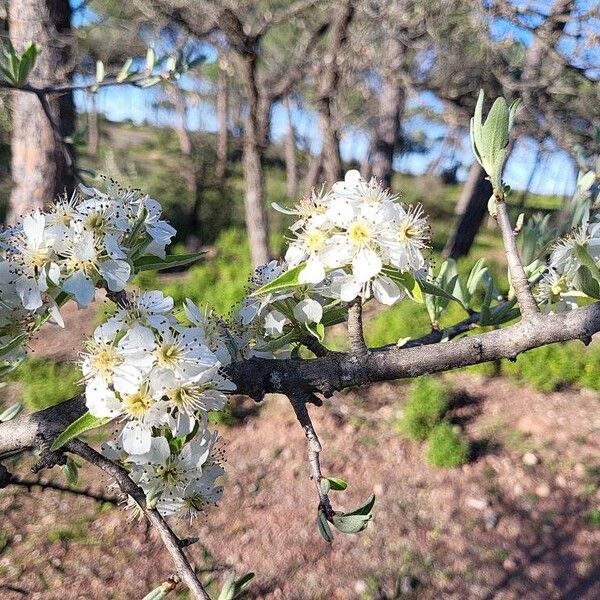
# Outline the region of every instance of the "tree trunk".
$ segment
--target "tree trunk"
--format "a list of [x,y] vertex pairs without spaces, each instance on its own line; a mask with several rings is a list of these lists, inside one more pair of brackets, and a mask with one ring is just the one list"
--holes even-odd
[[398,73],[402,67],[404,51],[404,47],[394,35],[389,41],[390,62],[388,71],[383,78],[383,83],[379,101],[378,111],[371,151],[372,175],[381,181],[386,188],[390,188],[393,169],[393,159],[399,135],[401,113],[404,107],[405,94],[398,81]]
[[217,121],[218,125],[216,155],[217,155],[216,174],[217,183],[221,185],[224,181],[227,173],[228,157],[228,123],[229,101],[229,94],[227,76],[224,66],[221,60],[219,62],[217,88]]
[[256,55],[248,55],[243,58],[243,64],[247,101],[247,111],[245,117],[245,125],[243,149],[243,160],[246,191],[245,196],[245,218],[250,247],[252,263],[254,267],[267,263],[269,259],[268,240],[268,227],[263,203],[264,187],[262,163],[264,148],[263,144],[265,135],[266,124],[261,128],[259,116],[259,96],[256,78]]
[[[13,90],[12,95],[12,138],[11,142],[12,160],[11,168],[14,186],[11,192],[8,222],[14,223],[22,214],[36,208],[42,208],[53,200],[59,193],[72,190],[74,186],[74,169],[72,149],[63,143],[61,139],[72,134],[75,126],[75,115],[72,93],[67,93],[47,98],[47,107],[55,126],[54,130],[42,107],[40,99],[33,94]],[[34,40],[42,47],[36,65],[28,81],[37,87],[70,80],[72,68],[72,48],[71,11],[69,0],[10,0],[8,11],[10,38],[17,52],[21,52],[29,41]]]
[[87,151],[89,155],[96,156],[98,148],[99,141],[98,118],[96,95],[91,93],[89,96],[88,115],[87,113],[88,128]]
[[468,177],[458,201],[456,211],[459,215],[459,219],[453,235],[448,241],[442,255],[455,259],[467,255],[472,245],[482,223],[487,213],[487,205],[492,192],[492,187],[482,167],[475,161],[470,168]]
[[297,166],[295,130],[293,125],[290,101],[289,97],[285,96],[284,103],[286,110],[288,123],[288,127],[286,135],[285,144],[286,177],[287,181],[287,196],[290,198],[296,198],[298,190],[298,177]]
[[319,183],[321,175],[323,163],[323,158],[321,153],[313,155],[310,161],[309,166],[306,177],[305,184],[306,193],[310,193],[312,189],[317,187]]
[[338,131],[333,112],[333,104],[338,90],[340,75],[340,62],[343,58],[343,50],[347,40],[348,29],[354,15],[353,2],[348,1],[339,7],[333,19],[327,52],[324,60],[317,105],[322,142],[322,156],[326,181],[331,184],[341,178],[342,169],[339,145],[340,132]]

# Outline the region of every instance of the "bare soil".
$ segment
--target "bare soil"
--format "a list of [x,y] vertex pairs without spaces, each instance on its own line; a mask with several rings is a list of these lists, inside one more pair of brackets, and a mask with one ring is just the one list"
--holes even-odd
[[[483,599],[595,599],[600,597],[600,528],[588,521],[589,511],[600,507],[600,405],[597,395],[583,390],[542,395],[499,378],[487,380],[457,374],[453,379],[456,399],[450,417],[465,428],[474,448],[470,464],[450,471],[426,466],[423,445],[400,436],[393,425],[402,408],[405,385],[386,384],[339,395],[321,409],[312,409],[325,448],[323,462],[325,473],[349,480],[349,489],[332,495],[338,509],[349,509],[375,491],[377,497],[374,520],[360,536],[337,534],[331,546],[320,538],[315,522],[316,502],[313,486],[308,478],[304,438],[284,397],[272,396],[258,408],[249,401],[234,401],[240,424],[222,429],[227,461],[226,494],[222,504],[191,524],[174,523],[182,536],[198,536],[201,541],[190,549],[195,564],[206,569],[205,580],[222,580],[228,571],[257,573],[247,597],[298,599],[420,598]],[[68,493],[11,486],[0,492],[0,599],[139,598],[171,574],[171,565],[154,532],[119,509]],[[101,493],[107,482],[92,469],[82,469],[83,484]],[[56,469],[43,476],[65,483]],[[21,462],[17,471],[26,476],[26,465]]]

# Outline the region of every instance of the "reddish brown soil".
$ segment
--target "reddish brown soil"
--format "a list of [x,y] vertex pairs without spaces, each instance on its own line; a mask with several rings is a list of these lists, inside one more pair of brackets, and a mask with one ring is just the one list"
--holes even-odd
[[[585,521],[590,509],[600,508],[600,404],[595,393],[573,391],[543,395],[501,379],[484,380],[462,375],[453,377],[456,395],[452,418],[464,426],[475,449],[472,463],[455,470],[434,469],[425,465],[423,445],[398,436],[393,424],[402,407],[405,387],[390,383],[335,397],[324,409],[312,409],[324,446],[324,471],[350,481],[349,490],[333,494],[338,509],[350,508],[374,491],[377,496],[374,521],[360,536],[337,535],[330,546],[320,538],[315,523],[316,500],[312,483],[308,480],[304,437],[283,397],[270,397],[255,414],[249,401],[237,407],[246,414],[239,425],[223,429],[227,460],[226,495],[222,504],[191,525],[175,523],[182,536],[199,535],[201,542],[191,548],[194,563],[207,570],[204,580],[221,579],[230,570],[257,572],[248,598],[323,599],[445,598],[454,599],[595,599],[600,597],[600,529]],[[101,509],[96,501],[50,490],[29,492],[12,486],[0,492],[0,599],[138,599],[171,573],[170,563],[155,534],[142,523],[131,521],[121,509]],[[106,482],[91,469],[83,470],[83,481],[99,492]],[[44,475],[64,482],[58,472]],[[22,462],[17,471],[26,473]]]

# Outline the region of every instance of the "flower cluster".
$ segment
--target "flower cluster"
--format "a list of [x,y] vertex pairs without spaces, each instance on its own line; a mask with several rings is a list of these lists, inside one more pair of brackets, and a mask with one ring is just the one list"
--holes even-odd
[[185,509],[191,516],[205,505],[216,502],[223,490],[214,481],[224,473],[215,456],[214,447],[216,435],[208,431],[208,411],[219,410],[226,404],[226,394],[235,389],[235,385],[221,374],[220,368],[231,360],[221,335],[218,321],[210,316],[202,314],[190,300],[186,300],[185,313],[191,325],[181,324],[173,315],[173,300],[157,290],[131,297],[103,324],[97,327],[80,361],[84,376],[86,404],[91,415],[100,418],[118,419],[120,424],[115,443],[105,446],[106,453],[123,461],[131,471],[133,478],[156,503],[158,509],[165,515]]
[[417,205],[407,207],[375,180],[365,181],[357,171],[348,171],[344,180],[336,183],[325,193],[314,193],[291,211],[275,206],[279,211],[299,216],[291,228],[294,236],[284,257],[289,268],[305,265],[299,274],[300,283],[321,284],[333,270],[340,270],[330,281],[329,292],[346,303],[360,296],[364,301],[372,295],[381,303],[391,305],[403,297],[404,292],[385,272],[385,267],[421,276],[425,275],[427,265],[424,255],[429,239],[429,226],[421,207]]
[[176,232],[169,224],[161,219],[161,208],[158,202],[135,191],[123,190],[111,184],[106,192],[82,186],[79,192],[59,200],[46,212],[36,211],[25,216],[20,224],[5,233],[2,240],[4,250],[2,278],[3,287],[13,287],[25,311],[35,311],[46,303],[54,305],[61,290],[72,296],[82,308],[94,301],[96,287],[100,285],[113,292],[122,291],[133,274],[132,261],[143,253],[164,257],[166,247]]
[[221,363],[214,352],[208,346],[204,328],[196,325],[190,327],[180,324],[172,314],[173,301],[156,290],[133,298],[103,325],[97,327],[82,356],[81,365],[84,376],[86,402],[89,412],[96,417],[120,418],[124,423],[119,436],[124,451],[133,455],[145,454],[150,450],[153,434],[167,429],[174,437],[187,436],[195,430],[205,427],[207,411],[221,409],[227,400],[223,392],[234,390],[234,385],[220,374]]
[[583,215],[582,222],[567,235],[556,242],[549,257],[547,269],[537,286],[536,297],[546,311],[559,312],[577,307],[577,298],[585,294],[598,299],[600,290],[595,280],[598,275],[598,264],[600,264],[600,223],[596,215],[596,222],[590,222],[590,213],[587,209]]
[[339,303],[331,292],[333,278],[344,275],[339,270],[328,275],[319,284],[295,286],[259,294],[255,292],[285,273],[289,266],[283,261],[272,261],[256,269],[250,282],[246,297],[231,322],[231,340],[239,358],[248,358],[254,356],[269,358],[285,358],[289,357],[295,343],[303,341],[307,336],[321,338],[323,328],[322,321],[327,309]]

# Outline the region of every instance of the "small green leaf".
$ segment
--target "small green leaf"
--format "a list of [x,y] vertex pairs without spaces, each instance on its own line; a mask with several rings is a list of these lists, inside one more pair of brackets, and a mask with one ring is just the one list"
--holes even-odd
[[62,470],[65,478],[69,484],[73,486],[77,484],[79,479],[78,472],[78,468],[76,464],[71,457],[68,457],[65,465],[62,465]]
[[96,417],[87,412],[67,427],[54,441],[51,447],[51,451],[56,451],[69,441],[79,436],[87,431],[101,426],[111,421],[113,419],[109,417]]
[[346,489],[348,485],[346,481],[340,478],[330,477],[326,478],[329,483],[332,490],[337,491],[342,491]]
[[326,478],[322,478],[319,484],[321,493],[324,495],[328,494],[331,488],[331,486],[330,481]]
[[105,71],[104,64],[101,60],[97,60],[96,63],[96,81],[97,83],[101,83],[104,79],[105,75]]
[[317,518],[317,523],[319,531],[324,540],[330,544],[333,540],[333,536],[328,522],[324,512],[321,508],[319,508]]
[[133,61],[131,57],[126,60],[116,77],[116,81],[120,83],[127,79],[131,73],[130,71]]
[[301,263],[295,267],[283,273],[273,280],[262,286],[253,292],[250,296],[257,296],[295,287],[299,286],[299,275],[305,267],[305,263]]
[[137,271],[141,271],[154,270],[158,271],[166,269],[184,266],[197,261],[204,255],[204,251],[195,253],[179,255],[170,255],[163,259],[158,257],[148,255],[139,257],[134,260],[134,269]]
[[167,581],[154,589],[145,596],[142,600],[162,600],[167,597],[168,594],[175,589],[176,585],[173,581]]
[[422,304],[424,300],[420,287],[417,281],[410,273],[402,272],[395,268],[387,266],[382,269],[382,273],[391,279],[397,284],[404,288],[409,297],[414,301]]
[[22,403],[15,403],[4,410],[0,415],[0,422],[5,422],[11,420],[17,416],[21,412],[22,408]]
[[233,600],[241,594],[256,575],[252,572],[250,572],[237,579],[236,581],[232,575],[228,576],[218,597],[218,600]]
[[340,532],[348,534],[355,534],[364,530],[367,526],[373,515],[361,515],[339,514],[335,514],[332,519],[334,525]]
[[299,341],[299,332],[293,328],[292,330],[277,338],[261,344],[257,344],[254,348],[255,351],[262,352],[272,352],[281,348],[286,345],[294,342]]
[[0,357],[5,355],[16,349],[27,339],[28,335],[25,333],[14,338],[4,346],[0,347]]
[[363,515],[365,516],[371,513],[373,507],[375,502],[375,495],[370,495],[364,503],[345,515]]

